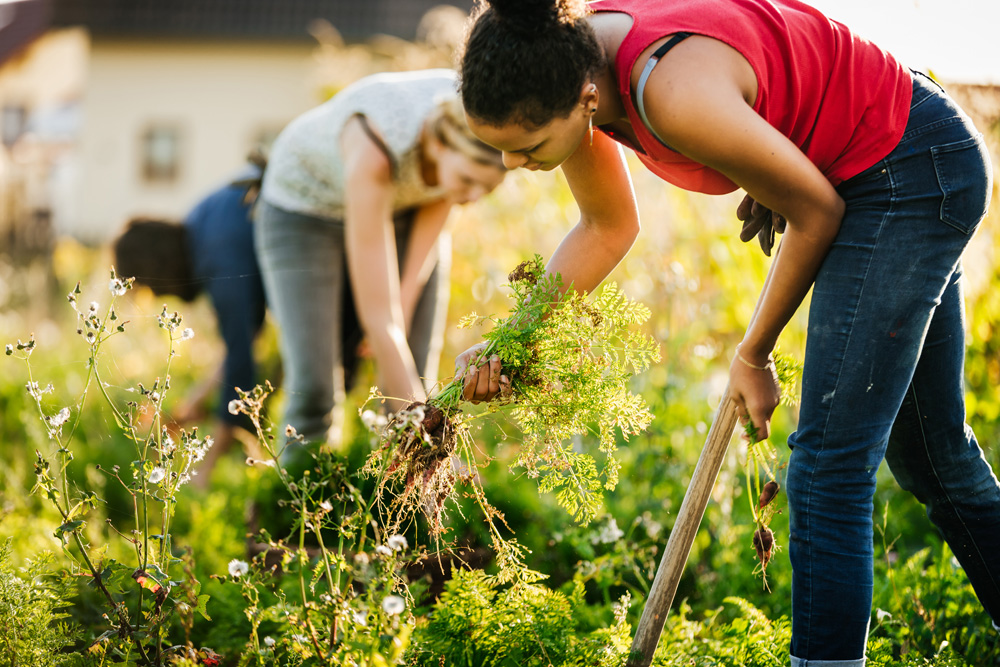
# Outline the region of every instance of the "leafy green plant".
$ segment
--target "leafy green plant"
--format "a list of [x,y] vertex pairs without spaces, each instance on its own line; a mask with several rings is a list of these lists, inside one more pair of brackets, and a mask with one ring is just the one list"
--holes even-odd
[[[629,380],[659,358],[659,351],[651,337],[633,329],[649,317],[649,309],[629,299],[611,283],[593,300],[562,285],[560,276],[547,274],[541,256],[520,264],[508,277],[513,306],[508,318],[495,320],[480,358],[498,357],[510,382],[485,412],[507,410],[524,434],[516,464],[537,480],[540,491],[553,493],[560,504],[584,525],[602,508],[603,490],[616,487],[619,465],[615,458],[616,433],[626,438],[642,431],[653,418],[642,398],[630,390]],[[469,429],[470,422],[480,416],[462,412],[463,377],[456,377],[423,404],[413,405],[395,414],[385,425],[376,425],[382,443],[370,458],[365,470],[379,478],[379,489],[400,488],[386,507],[390,525],[399,525],[418,508],[428,515],[433,535],[444,531],[441,515],[459,480],[469,484],[490,524],[502,519],[489,504],[472,471],[479,467]],[[573,446],[572,437],[595,433],[606,459],[602,468],[591,455]],[[494,548],[501,560],[512,565],[519,561],[519,546],[507,542],[492,528]],[[473,314],[462,320],[465,327],[490,319]],[[382,397],[373,391],[372,400]]]
[[[190,480],[192,468],[212,444],[211,438],[199,438],[196,431],[180,431],[178,443],[161,421],[162,402],[170,386],[169,367],[177,344],[194,336],[190,329],[181,329],[181,316],[163,309],[157,323],[167,334],[167,363],[165,376],[156,379],[149,389],[138,383],[136,400],[127,400],[122,407],[110,396],[102,374],[102,351],[110,339],[126,331],[115,310],[115,300],[133,287],[131,278],[119,278],[112,268],[108,285],[112,300],[104,312],[95,300],[85,311],[78,302],[82,292],[79,282],[67,299],[77,315],[77,333],[88,347],[87,378],[75,407],[48,408],[44,395],[56,392],[51,384],[42,389],[33,377],[30,359],[37,346],[34,338],[5,346],[6,355],[22,358],[27,370],[27,389],[53,448],[51,455],[36,451],[34,492],[44,496],[58,512],[63,523],[54,531],[66,555],[102,595],[107,606],[107,629],[90,645],[89,654],[110,657],[132,664],[164,665],[171,655],[197,654],[193,646],[171,645],[168,639],[169,624],[180,605],[189,610],[188,599],[180,600],[175,592],[196,590],[196,582],[187,581],[174,550],[170,531],[179,488]],[[93,532],[87,532],[87,519],[104,501],[94,493],[80,489],[71,479],[72,445],[90,391],[95,387],[112,411],[116,425],[135,446],[135,458],[125,472],[117,466],[103,472],[118,482],[132,498],[132,527],[117,528],[109,519],[108,525],[125,544],[133,557],[129,565],[106,555],[108,545],[92,542]],[[207,596],[194,595],[194,610],[206,615]]]
[[[289,535],[272,536],[267,528],[260,529],[254,539],[261,548],[251,561],[233,560],[223,581],[238,585],[246,604],[245,613],[250,625],[250,636],[238,664],[244,666],[317,664],[330,666],[351,664],[362,667],[398,664],[413,626],[412,610],[413,602],[402,571],[411,554],[406,537],[385,532],[372,515],[375,498],[366,498],[352,480],[359,473],[349,471],[346,461],[327,452],[310,453],[314,460],[297,476],[279,463],[281,451],[263,417],[263,405],[272,388],[269,383],[249,391],[238,390],[239,398],[230,404],[230,411],[250,417],[266,458],[246,460],[249,465],[263,467],[275,475],[285,496],[280,502],[292,510],[292,523],[285,527]],[[301,445],[301,436],[287,426],[285,446]],[[293,583],[289,592],[279,586],[282,577]]]
[[517,583],[505,588],[499,580],[480,571],[460,570],[447,584],[428,621],[418,624],[413,637],[413,644],[407,655],[407,664],[434,667],[445,664],[456,667],[496,667],[564,665],[615,665],[629,643],[628,627],[623,618],[628,605],[627,596],[619,605],[619,613],[613,627],[590,633],[581,633],[576,622],[578,608],[583,604],[583,587],[579,584],[568,596],[536,584]]
[[74,664],[73,656],[65,651],[76,643],[80,630],[65,620],[69,615],[61,610],[71,605],[72,589],[51,575],[52,554],[43,554],[18,571],[10,563],[12,539],[8,538],[0,547],[0,667],[51,667]]

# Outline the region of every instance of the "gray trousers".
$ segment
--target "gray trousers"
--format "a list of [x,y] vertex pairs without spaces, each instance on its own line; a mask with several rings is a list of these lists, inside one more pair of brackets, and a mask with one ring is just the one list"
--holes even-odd
[[[340,439],[345,395],[352,387],[358,363],[357,348],[365,334],[357,317],[346,258],[343,222],[289,212],[258,199],[254,214],[255,242],[269,309],[277,324],[283,368],[284,420],[278,423],[291,425],[309,441],[338,443]],[[449,294],[450,239],[443,235],[438,242],[439,258],[416,307],[407,338],[419,372],[428,388],[437,380]],[[400,271],[415,212],[411,210],[396,214],[394,224]]]

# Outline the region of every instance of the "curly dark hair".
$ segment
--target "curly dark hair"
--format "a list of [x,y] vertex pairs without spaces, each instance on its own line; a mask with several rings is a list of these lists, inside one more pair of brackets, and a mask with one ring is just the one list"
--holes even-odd
[[530,127],[541,127],[556,117],[567,117],[579,100],[582,88],[605,64],[605,56],[586,18],[588,10],[583,0],[480,0],[471,19],[471,24],[460,60],[460,92],[467,113],[478,121],[497,126],[513,122]]
[[175,295],[186,301],[192,301],[201,291],[199,283],[194,279],[186,229],[182,223],[142,218],[137,218],[130,221],[124,231],[114,242],[115,268],[119,276],[134,277],[137,284],[148,285],[156,295]]

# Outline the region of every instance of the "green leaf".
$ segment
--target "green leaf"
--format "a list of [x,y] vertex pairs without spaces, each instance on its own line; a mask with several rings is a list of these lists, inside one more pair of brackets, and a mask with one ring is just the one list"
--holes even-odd
[[206,594],[198,595],[197,600],[198,601],[194,611],[198,612],[204,618],[210,621],[212,620],[207,611],[207,605],[210,595]]
[[75,520],[73,521],[68,521],[57,528],[54,535],[61,540],[63,539],[65,534],[75,532],[85,524],[85,521],[81,520]]

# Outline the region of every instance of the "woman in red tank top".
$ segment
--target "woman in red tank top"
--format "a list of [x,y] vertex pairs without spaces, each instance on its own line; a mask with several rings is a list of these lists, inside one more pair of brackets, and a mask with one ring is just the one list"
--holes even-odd
[[[773,224],[785,233],[742,343],[731,351],[730,393],[741,416],[766,439],[779,394],[771,353],[778,336],[812,287],[799,426],[791,438],[787,478],[793,570],[791,665],[863,666],[873,587],[872,518],[875,472],[884,458],[902,487],[915,494],[952,547],[991,617],[1000,620],[1000,487],[964,419],[961,254],[988,207],[992,172],[981,134],[935,83],[904,68],[890,55],[797,0],[602,0],[585,5],[581,0],[485,0],[473,20],[461,62],[461,91],[470,126],[484,141],[502,150],[507,166],[547,171],[561,165],[582,216],[552,256],[548,268],[579,290],[592,291],[625,256],[640,230],[636,204],[619,143],[634,149],[643,163],[664,179],[691,190],[717,194],[743,188],[748,196],[738,210],[747,237],[760,230],[767,251]],[[477,346],[459,356],[458,364],[478,366],[466,385],[466,397],[481,401],[499,392],[499,359],[479,362]]]

